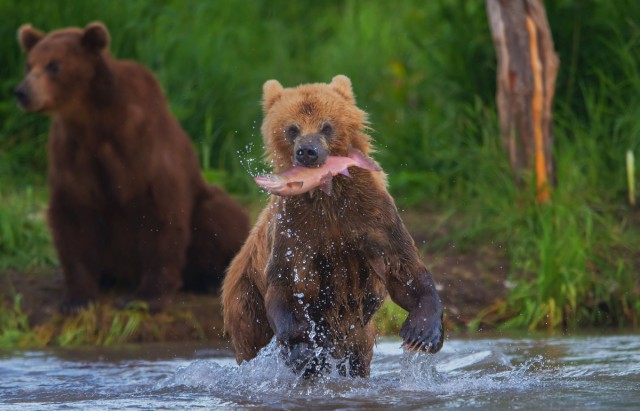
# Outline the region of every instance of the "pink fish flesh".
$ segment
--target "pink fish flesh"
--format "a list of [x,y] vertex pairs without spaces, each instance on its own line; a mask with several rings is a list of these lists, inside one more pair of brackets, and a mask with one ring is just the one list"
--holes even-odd
[[267,174],[253,178],[255,182],[269,193],[284,196],[298,195],[309,191],[318,187],[330,196],[332,192],[332,177],[341,174],[350,177],[348,168],[353,166],[372,171],[381,171],[381,168],[370,158],[364,155],[361,151],[354,148],[350,148],[347,157],[335,156],[329,156],[323,165],[319,167],[312,168],[296,166],[284,172],[277,174]]

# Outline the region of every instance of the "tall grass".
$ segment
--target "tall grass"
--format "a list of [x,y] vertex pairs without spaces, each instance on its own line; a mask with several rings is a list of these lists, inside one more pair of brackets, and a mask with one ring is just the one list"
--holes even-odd
[[[624,156],[627,150],[640,154],[640,1],[562,0],[545,3],[561,63],[554,106],[555,144],[558,178],[549,207],[536,206],[530,191],[517,189],[500,143],[495,103],[495,56],[482,1],[344,1],[292,2],[283,0],[189,1],[126,1],[0,0],[0,96],[0,138],[0,176],[15,185],[41,183],[45,170],[46,119],[19,112],[9,97],[11,89],[20,81],[23,58],[14,39],[19,23],[30,22],[46,31],[69,25],[82,26],[93,20],[102,20],[111,28],[113,54],[141,61],[154,71],[166,91],[171,108],[193,140],[210,180],[223,184],[236,195],[256,195],[248,174],[259,170],[261,116],[259,103],[263,81],[274,77],[287,86],[306,82],[327,81],[340,72],[352,78],[359,105],[369,112],[380,161],[390,175],[391,190],[401,207],[426,207],[437,211],[454,210],[459,219],[451,238],[467,247],[486,241],[505,243],[511,265],[511,279],[516,285],[500,310],[515,316],[509,325],[535,327],[575,326],[586,323],[637,323],[640,312],[640,286],[637,278],[640,217],[637,210],[626,206],[627,186]],[[31,211],[0,204],[0,220],[20,228]],[[45,242],[39,233],[19,246],[1,250],[4,255]],[[29,264],[30,258],[20,257],[15,264]]]
[[[4,1],[0,14],[5,24],[1,25],[0,47],[8,52],[0,58],[0,87],[6,97],[20,80],[23,57],[15,41],[15,31],[20,23],[29,22],[46,31],[68,25],[82,26],[93,20],[103,20],[111,29],[113,53],[119,57],[139,60],[153,70],[164,87],[172,109],[211,167],[227,170],[231,191],[240,192],[250,189],[250,180],[238,157],[249,143],[260,144],[260,111],[261,85],[273,77],[289,87],[303,82],[328,81],[336,74],[343,73],[352,78],[359,102],[370,114],[380,152],[379,157],[388,169],[433,170],[436,176],[448,173],[456,157],[447,147],[463,142],[470,137],[454,131],[457,120],[456,106],[444,101],[472,102],[480,89],[485,102],[491,99],[494,81],[491,43],[481,4],[462,6],[402,2],[396,5],[384,2],[329,1],[304,5],[285,1],[202,2],[198,1],[122,2],[96,1],[72,2],[34,0],[30,2]],[[21,114],[9,98],[0,109],[0,118],[12,119],[0,125],[0,143],[4,143],[9,161],[19,173],[25,169],[44,173],[43,139],[46,133],[46,121],[38,116]],[[19,150],[39,153],[39,157],[25,164],[17,158]],[[465,69],[473,64],[477,69],[471,72]]]
[[25,189],[15,189],[10,191],[6,189],[0,189],[0,270],[8,268],[23,269],[36,266],[49,266],[55,264],[56,260],[51,241],[50,235],[46,226],[44,206],[45,191],[41,189],[35,190],[28,185]]
[[27,315],[22,311],[21,306],[22,296],[16,293],[11,304],[3,304],[0,301],[0,349],[9,349],[20,345],[22,341],[31,338],[33,335]]

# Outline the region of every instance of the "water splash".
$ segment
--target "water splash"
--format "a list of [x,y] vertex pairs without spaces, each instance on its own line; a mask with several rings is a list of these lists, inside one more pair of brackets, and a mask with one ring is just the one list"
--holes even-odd
[[[157,389],[179,386],[183,386],[205,390],[211,394],[228,398],[233,393],[231,400],[247,399],[261,403],[275,401],[272,405],[283,406],[282,401],[307,401],[314,398],[326,404],[327,400],[343,400],[347,398],[364,398],[386,392],[397,397],[399,392],[409,392],[440,396],[452,399],[466,395],[485,395],[505,390],[513,393],[530,391],[543,385],[540,372],[544,367],[544,360],[541,355],[519,362],[496,350],[484,349],[465,352],[446,352],[442,355],[427,355],[400,350],[397,346],[390,348],[386,342],[383,350],[377,350],[372,366],[371,378],[351,378],[340,375],[337,360],[328,367],[328,372],[310,381],[293,372],[282,357],[278,346],[273,340],[256,358],[239,366],[211,361],[201,360],[179,370],[173,376],[157,385]],[[317,351],[322,349],[318,347],[312,347]],[[323,352],[316,352],[321,357]]]
[[272,341],[254,360],[245,362],[239,366],[232,364],[226,364],[213,360],[199,360],[185,367],[179,369],[174,375],[158,383],[154,390],[163,391],[169,388],[184,387],[201,390],[215,396],[221,396],[235,402],[252,401],[269,393],[285,397],[300,384],[300,380],[285,363],[276,344]]
[[269,168],[261,159],[262,155],[261,148],[259,148],[253,143],[249,143],[242,149],[237,150],[237,155],[241,165],[247,173],[253,177],[270,173]]
[[[327,373],[312,380],[307,379],[301,374],[296,374],[287,365],[281,354],[281,350],[275,339],[262,349],[257,357],[238,366],[210,360],[200,360],[180,369],[172,376],[158,383],[154,389],[158,391],[182,387],[203,390],[214,396],[221,396],[237,403],[246,402],[259,402],[265,405],[281,406],[288,401],[300,401],[310,397],[327,398],[352,393],[354,388],[359,387],[367,389],[369,385],[365,380],[355,381],[351,378],[339,375],[337,360],[330,365]],[[321,349],[315,348],[315,355],[322,356]]]

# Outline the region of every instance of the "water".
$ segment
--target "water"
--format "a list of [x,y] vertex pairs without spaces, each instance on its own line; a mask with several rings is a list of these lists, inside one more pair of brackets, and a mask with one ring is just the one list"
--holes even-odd
[[452,339],[447,341],[442,351],[435,355],[403,353],[399,340],[381,340],[375,349],[371,378],[352,379],[332,374],[311,382],[293,375],[284,365],[273,348],[269,347],[255,360],[238,367],[233,360],[229,350],[189,345],[147,345],[113,349],[82,349],[13,353],[0,356],[0,409],[34,410],[49,409],[79,410],[132,409],[357,409],[517,409],[640,409],[640,336],[594,336],[536,339],[516,338]]

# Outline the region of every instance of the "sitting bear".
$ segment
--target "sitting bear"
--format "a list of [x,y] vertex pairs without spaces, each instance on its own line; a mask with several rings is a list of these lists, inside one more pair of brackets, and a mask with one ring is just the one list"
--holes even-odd
[[[431,353],[439,351],[443,344],[442,307],[430,273],[421,261],[415,244],[400,218],[394,202],[387,190],[385,173],[350,167],[348,176],[340,174],[333,178],[331,195],[317,188],[303,194],[288,196],[271,196],[243,247],[231,264],[223,284],[223,306],[225,330],[230,336],[238,363],[251,359],[275,336],[283,354],[291,367],[307,376],[322,372],[331,356],[336,360],[341,374],[364,377],[369,375],[375,332],[371,319],[389,293],[392,299],[409,313],[400,333],[407,347]],[[318,167],[330,156],[346,156],[351,148],[367,154],[372,151],[371,139],[367,134],[367,116],[356,104],[349,78],[339,74],[328,84],[309,84],[286,89],[276,80],[268,80],[263,87],[263,119],[262,130],[267,158],[278,174],[295,166]]]
[[66,294],[60,308],[63,313],[76,312],[96,298],[102,286],[121,286],[132,290],[134,298],[145,300],[152,311],[162,309],[180,287],[203,292],[219,287],[228,264],[242,245],[249,231],[249,216],[231,197],[220,189],[206,184],[201,175],[197,157],[189,139],[169,110],[161,88],[151,72],[135,62],[115,59],[108,51],[109,33],[102,23],[90,23],[85,29],[67,28],[45,34],[26,24],[19,29],[18,40],[27,57],[25,80],[13,91],[19,105],[26,111],[45,114],[52,118],[48,143],[50,201],[48,215],[54,242],[64,274]]

